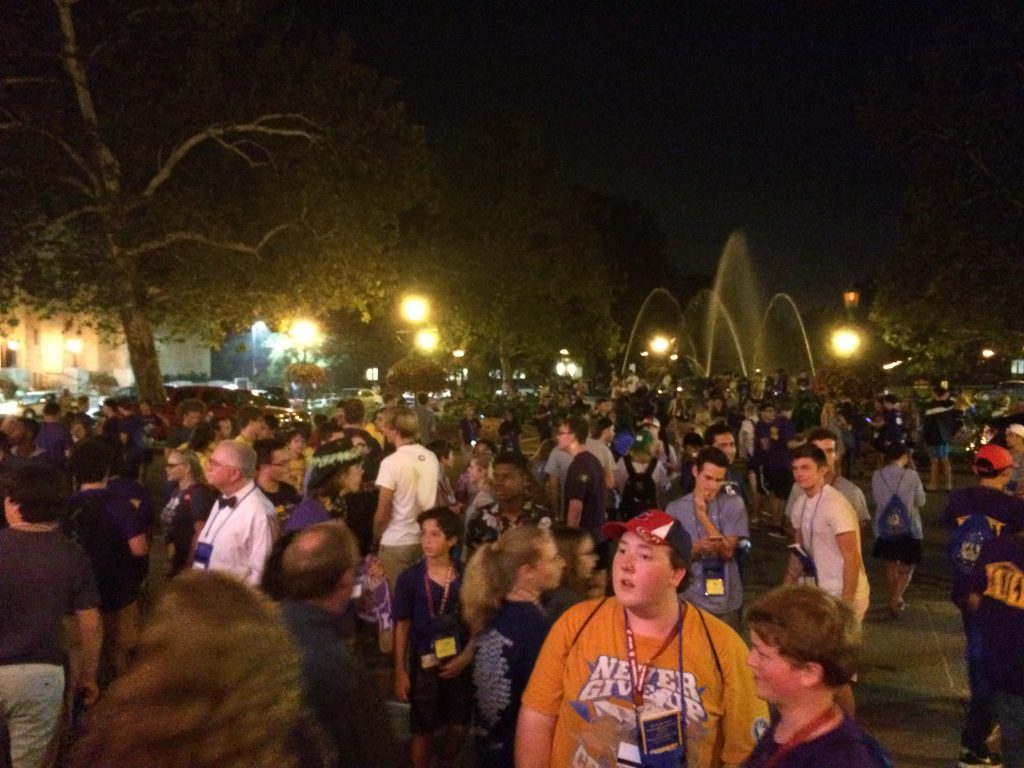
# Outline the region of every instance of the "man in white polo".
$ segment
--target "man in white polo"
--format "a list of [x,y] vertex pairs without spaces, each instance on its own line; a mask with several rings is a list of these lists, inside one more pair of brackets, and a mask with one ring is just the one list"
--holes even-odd
[[382,411],[379,422],[384,438],[397,449],[382,461],[376,481],[379,492],[373,527],[374,540],[379,542],[379,559],[391,591],[402,570],[418,561],[422,554],[417,518],[420,513],[433,506],[436,498],[440,467],[435,454],[416,442],[419,435],[419,419],[413,410],[405,406],[390,406]]
[[207,463],[206,474],[207,482],[222,494],[215,503],[197,541],[194,556],[194,567],[229,572],[255,587],[260,583],[266,559],[271,549],[276,533],[275,507],[255,484],[256,455],[253,449],[241,442],[228,440],[219,443]]

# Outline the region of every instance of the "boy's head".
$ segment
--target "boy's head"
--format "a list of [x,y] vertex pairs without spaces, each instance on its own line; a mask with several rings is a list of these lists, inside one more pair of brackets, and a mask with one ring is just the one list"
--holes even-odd
[[848,683],[855,673],[861,644],[861,631],[855,615],[850,607],[819,589],[808,586],[786,585],[772,590],[755,601],[747,611],[747,621],[754,639],[770,646],[794,666],[817,664],[821,667],[823,684],[830,688],[838,688]]
[[442,558],[449,555],[452,547],[457,544],[462,528],[462,520],[447,507],[439,506],[423,511],[416,519],[420,527],[420,541],[424,555],[428,558]]

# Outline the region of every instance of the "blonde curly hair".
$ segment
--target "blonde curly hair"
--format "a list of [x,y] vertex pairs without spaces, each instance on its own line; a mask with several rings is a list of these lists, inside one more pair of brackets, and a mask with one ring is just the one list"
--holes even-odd
[[235,578],[215,572],[188,571],[169,582],[141,637],[135,662],[106,692],[88,718],[86,730],[76,746],[72,762],[75,767],[114,766],[121,768],[298,768],[297,734],[311,722],[302,701],[299,655],[272,602]]
[[482,631],[500,611],[505,596],[511,589],[515,581],[518,569],[522,566],[535,564],[543,558],[545,546],[554,542],[550,531],[532,526],[521,526],[507,531],[494,542],[484,544],[478,548],[467,565],[460,595],[464,620],[473,632]]

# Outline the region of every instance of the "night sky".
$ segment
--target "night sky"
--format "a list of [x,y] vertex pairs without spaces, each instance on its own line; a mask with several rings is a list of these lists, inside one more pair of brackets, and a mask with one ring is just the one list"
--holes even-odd
[[338,3],[335,8],[356,44],[356,57],[399,81],[399,95],[432,136],[442,141],[482,111],[516,110],[532,119],[572,182],[644,203],[658,214],[679,273],[712,272],[730,231],[743,229],[766,291],[788,290],[805,303],[823,295],[835,301],[842,286],[875,272],[894,251],[904,169],[857,120],[869,74],[929,40],[941,12],[941,3],[730,2],[618,3],[502,3],[480,1],[421,4],[380,2]]

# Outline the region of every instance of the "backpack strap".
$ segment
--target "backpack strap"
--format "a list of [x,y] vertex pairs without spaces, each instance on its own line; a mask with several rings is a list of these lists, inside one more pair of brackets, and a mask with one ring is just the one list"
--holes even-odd
[[571,650],[576,644],[583,631],[597,613],[609,599],[606,595],[598,604],[587,617],[576,633],[568,650]]
[[645,476],[649,477],[653,476],[654,471],[657,466],[658,462],[658,457],[652,457],[648,463],[644,473]]
[[631,458],[627,454],[623,459],[624,466],[626,470],[627,474],[630,479],[635,479],[638,475],[633,465]]
[[708,645],[712,653],[717,671],[721,681],[724,686],[724,675],[718,654],[708,628],[704,613],[701,609],[692,603],[688,603],[689,607],[695,609],[699,618],[708,642]]

